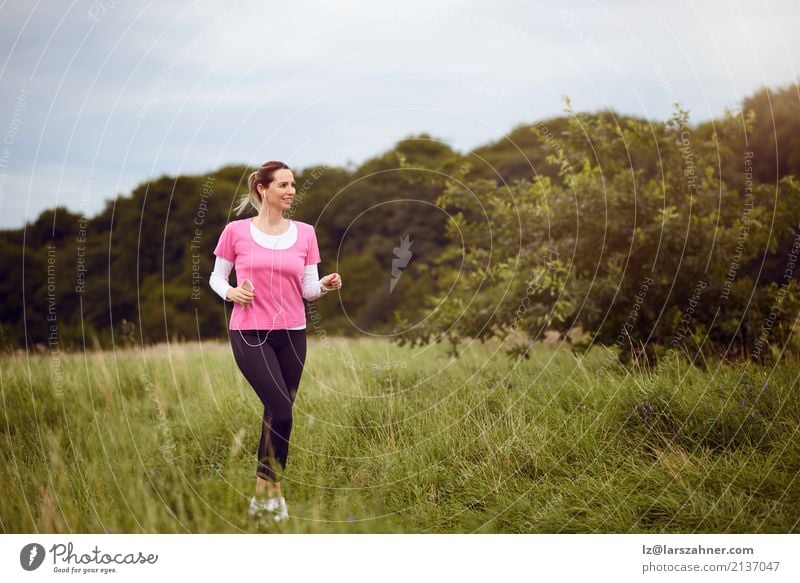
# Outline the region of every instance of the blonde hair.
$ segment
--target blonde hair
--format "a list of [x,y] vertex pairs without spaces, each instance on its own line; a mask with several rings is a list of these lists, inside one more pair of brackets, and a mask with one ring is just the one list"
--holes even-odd
[[246,211],[249,207],[253,207],[259,213],[262,201],[257,189],[258,184],[268,187],[272,181],[277,170],[284,169],[290,169],[288,165],[280,161],[268,161],[262,165],[255,171],[251,173],[248,179],[248,192],[240,197],[239,203],[235,210],[236,215],[240,215]]

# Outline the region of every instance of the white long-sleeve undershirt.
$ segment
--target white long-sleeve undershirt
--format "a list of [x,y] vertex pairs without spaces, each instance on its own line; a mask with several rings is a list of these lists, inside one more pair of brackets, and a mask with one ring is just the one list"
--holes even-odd
[[[229,276],[235,264],[221,257],[216,257],[214,268],[209,281],[210,285],[215,292],[226,301],[233,301],[226,297],[228,290],[233,287],[229,282]],[[312,264],[305,266],[302,278],[302,297],[308,301],[314,301],[329,291],[323,287],[319,278],[317,264]]]

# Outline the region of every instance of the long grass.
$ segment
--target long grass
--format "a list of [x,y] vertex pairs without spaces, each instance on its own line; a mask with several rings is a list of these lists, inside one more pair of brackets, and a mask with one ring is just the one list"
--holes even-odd
[[[795,533],[800,531],[800,413],[797,360],[785,360],[772,368],[732,364],[700,370],[675,355],[661,362],[653,372],[631,375],[610,365],[603,349],[578,357],[558,347],[538,346],[527,360],[513,361],[490,344],[471,346],[456,360],[440,345],[414,349],[380,341],[323,339],[310,334],[308,358],[294,410],[294,423],[283,489],[292,519],[265,529],[272,532],[423,533]],[[259,400],[237,369],[228,344],[207,342],[71,354],[8,356],[0,358],[1,431],[2,435],[0,526],[3,532],[90,533],[175,533],[262,532],[264,528],[250,521],[245,512],[255,484],[255,454],[262,412]]]

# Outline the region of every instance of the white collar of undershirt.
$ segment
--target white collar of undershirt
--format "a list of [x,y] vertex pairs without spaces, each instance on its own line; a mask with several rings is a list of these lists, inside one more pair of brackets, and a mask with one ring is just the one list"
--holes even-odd
[[290,220],[289,227],[286,232],[279,235],[271,235],[264,233],[257,228],[251,220],[250,223],[250,231],[256,243],[263,247],[274,250],[287,249],[293,245],[297,239],[297,228],[294,221]]

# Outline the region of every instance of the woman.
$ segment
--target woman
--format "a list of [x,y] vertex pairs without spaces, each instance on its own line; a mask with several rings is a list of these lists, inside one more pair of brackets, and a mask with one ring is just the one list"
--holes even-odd
[[[300,382],[306,355],[306,321],[303,300],[314,301],[329,291],[342,287],[340,274],[332,273],[320,279],[316,265],[320,260],[314,226],[285,218],[282,213],[291,207],[295,194],[295,182],[292,172],[284,162],[270,161],[251,174],[248,181],[249,190],[236,210],[238,215],[252,206],[259,212],[256,217],[232,221],[224,228],[214,252],[217,258],[209,284],[222,298],[234,304],[230,320],[230,341],[236,363],[264,406],[260,441],[258,446],[256,495],[251,499],[249,513],[253,517],[265,515],[279,521],[288,518],[288,510],[280,489],[280,477],[286,465],[292,422],[292,408]],[[235,265],[238,286],[232,287],[228,282],[229,274]]]

